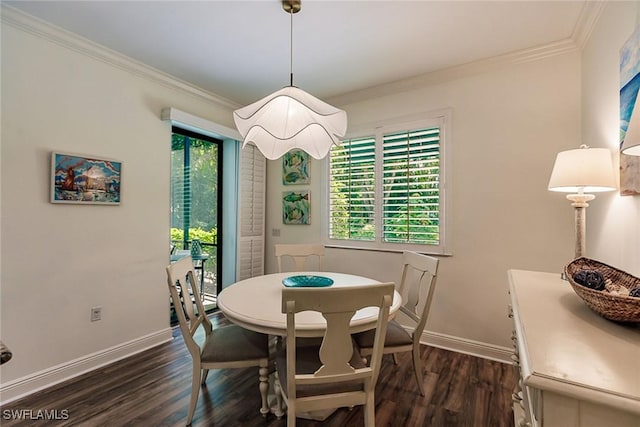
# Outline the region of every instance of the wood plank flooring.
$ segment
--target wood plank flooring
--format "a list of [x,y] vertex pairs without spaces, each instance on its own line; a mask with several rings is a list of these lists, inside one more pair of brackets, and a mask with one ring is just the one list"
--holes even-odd
[[[190,396],[191,360],[178,329],[174,329],[175,340],[42,391],[0,408],[0,423],[3,427],[18,426],[184,426]],[[403,427],[421,426],[446,427],[512,427],[511,393],[517,378],[513,366],[422,345],[422,359],[425,369],[424,381],[426,396],[421,396],[414,378],[410,353],[399,354],[399,365],[394,365],[391,356],[385,356],[376,390],[376,426]],[[201,389],[192,426],[286,427],[286,420],[270,415],[265,419],[259,415],[260,403],[257,368],[210,370],[206,386]],[[336,427],[364,425],[362,408],[340,409],[322,423],[298,419],[297,425],[301,427],[329,426]],[[211,315],[214,325],[227,322],[219,312]],[[22,415],[22,419],[15,419],[15,415]]]

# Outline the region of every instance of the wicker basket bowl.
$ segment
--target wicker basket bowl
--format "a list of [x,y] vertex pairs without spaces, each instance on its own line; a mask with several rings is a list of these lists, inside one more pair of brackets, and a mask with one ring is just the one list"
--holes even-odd
[[606,283],[611,287],[612,284],[622,286],[629,290],[640,287],[640,279],[625,272],[595,260],[583,257],[574,260],[565,267],[565,271],[567,278],[576,294],[583,299],[587,306],[605,318],[615,321],[622,322],[640,322],[640,297],[624,296],[610,293],[607,289],[600,291],[594,290],[577,283],[573,278],[574,274],[581,270],[591,270],[599,272],[603,276]]

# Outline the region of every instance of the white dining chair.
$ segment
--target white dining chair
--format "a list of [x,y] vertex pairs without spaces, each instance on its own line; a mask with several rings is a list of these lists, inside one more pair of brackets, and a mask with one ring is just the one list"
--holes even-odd
[[[263,416],[270,412],[267,401],[269,352],[267,335],[247,330],[236,325],[232,325],[213,328],[206,314],[199,292],[191,256],[187,255],[167,267],[168,287],[184,341],[192,358],[192,380],[191,395],[186,424],[191,425],[198,398],[200,383],[205,384],[209,369],[259,367],[259,390],[262,401],[260,412]],[[203,344],[199,344],[195,337],[201,326],[204,330],[205,338]]]
[[[439,259],[409,251],[404,251],[403,256],[402,276],[398,290],[402,297],[403,304],[399,310],[406,315],[413,328],[410,332],[402,325],[395,320],[389,322],[386,334],[383,354],[393,354],[394,361],[397,365],[396,353],[412,351],[413,357],[413,365],[415,377],[422,395],[424,396],[423,374],[420,356],[420,339],[425,327],[428,318],[435,289]],[[362,354],[366,356],[373,352],[374,334],[368,330],[353,336]]]
[[322,271],[325,252],[325,247],[321,244],[275,244],[274,248],[278,266],[278,272],[284,272],[283,265],[283,259],[289,258],[293,260],[294,267],[293,271]]
[[[362,286],[328,288],[282,288],[282,312],[287,314],[287,332],[285,348],[276,354],[276,387],[287,407],[287,427],[295,427],[297,413],[326,409],[364,405],[364,419],[366,427],[375,427],[375,400],[374,391],[380,368],[383,342],[394,291],[393,283],[381,283]],[[356,311],[366,307],[378,307],[378,314],[371,357],[368,366],[354,345],[350,332],[350,322]],[[298,332],[295,314],[303,311],[320,312],[326,320],[326,330],[320,345],[308,344],[296,345]]]

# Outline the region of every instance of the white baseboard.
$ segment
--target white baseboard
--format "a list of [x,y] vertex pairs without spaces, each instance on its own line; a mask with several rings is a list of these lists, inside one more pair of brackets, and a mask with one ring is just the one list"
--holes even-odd
[[0,405],[3,405],[59,383],[146,350],[169,341],[173,338],[171,328],[167,328],[92,354],[52,367],[0,385]]
[[[84,357],[23,377],[0,386],[0,405],[3,405],[59,383],[138,353],[166,342],[172,340],[172,330],[168,328]],[[448,335],[425,331],[422,335],[421,342],[427,345],[500,362],[511,364],[512,349],[493,345]]]
[[424,331],[421,337],[421,343],[435,347],[456,352],[496,361],[503,363],[512,364],[511,356],[513,353],[513,349],[505,347],[497,346],[453,336],[431,332]]

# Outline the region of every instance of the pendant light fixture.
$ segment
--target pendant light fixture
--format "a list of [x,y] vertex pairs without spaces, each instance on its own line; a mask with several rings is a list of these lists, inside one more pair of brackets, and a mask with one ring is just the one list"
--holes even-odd
[[249,142],[253,142],[267,159],[276,159],[292,149],[300,149],[317,159],[325,158],[333,144],[339,145],[341,137],[345,136],[347,125],[347,113],[330,105],[294,86],[293,81],[293,15],[301,10],[301,0],[282,0],[283,9],[291,16],[290,85],[279,90],[252,104],[234,111],[233,116],[237,128],[243,138],[243,147]]

